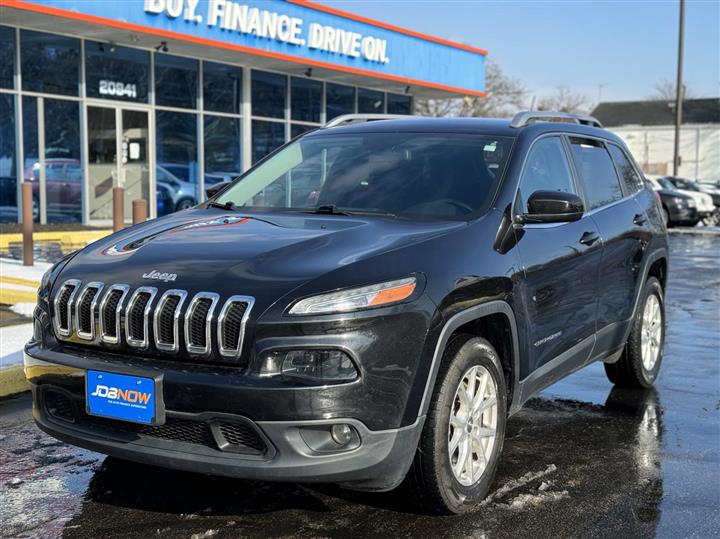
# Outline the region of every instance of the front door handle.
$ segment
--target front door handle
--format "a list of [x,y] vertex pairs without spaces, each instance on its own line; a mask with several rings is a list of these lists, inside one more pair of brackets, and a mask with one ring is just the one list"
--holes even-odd
[[600,236],[596,232],[592,231],[586,231],[582,236],[579,241],[581,244],[585,245],[590,246],[600,239]]
[[647,219],[644,214],[637,214],[634,216],[633,223],[636,225],[641,226],[645,224],[647,220]]

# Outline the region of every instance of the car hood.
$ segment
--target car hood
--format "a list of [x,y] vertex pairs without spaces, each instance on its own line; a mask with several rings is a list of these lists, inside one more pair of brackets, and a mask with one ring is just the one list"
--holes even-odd
[[700,192],[680,189],[678,191],[681,193],[691,197],[694,199],[697,205],[699,210],[710,210],[714,209],[712,198],[709,194]]
[[335,215],[329,216],[298,213],[242,214],[214,209],[191,209],[121,231],[88,246],[69,262],[56,282],[74,278],[86,282],[99,281],[105,284],[128,284],[132,288],[139,286],[155,286],[159,291],[176,288],[190,292],[209,291],[225,295],[251,295],[266,306],[302,284],[341,267],[438,237],[460,227],[467,226],[465,222],[413,222],[391,218]]

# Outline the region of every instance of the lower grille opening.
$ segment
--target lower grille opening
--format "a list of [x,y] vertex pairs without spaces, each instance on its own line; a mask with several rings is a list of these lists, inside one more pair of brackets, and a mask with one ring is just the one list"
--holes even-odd
[[45,388],[42,392],[42,399],[46,414],[57,420],[110,434],[114,432],[133,434],[144,437],[197,445],[219,451],[261,456],[267,453],[268,447],[258,432],[248,423],[221,421],[217,419],[206,421],[196,421],[174,417],[167,417],[164,425],[145,425],[89,415],[85,411],[81,405],[82,401],[79,397],[73,398],[64,392],[51,388]]

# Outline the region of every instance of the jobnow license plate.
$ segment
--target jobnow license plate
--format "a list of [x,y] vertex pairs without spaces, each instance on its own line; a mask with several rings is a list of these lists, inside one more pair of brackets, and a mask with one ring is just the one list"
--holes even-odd
[[86,373],[86,402],[87,412],[93,415],[139,423],[150,424],[158,422],[156,393],[157,394],[157,381],[151,378],[89,370]]

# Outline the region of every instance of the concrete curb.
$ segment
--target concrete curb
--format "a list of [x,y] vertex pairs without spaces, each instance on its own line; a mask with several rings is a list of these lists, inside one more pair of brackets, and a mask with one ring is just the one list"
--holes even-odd
[[668,229],[668,234],[689,235],[719,236],[720,236],[720,229],[705,229],[702,227],[698,227],[696,228],[676,228]]
[[14,365],[0,369],[0,397],[4,397],[24,392],[30,390],[30,385],[25,376],[23,365]]

